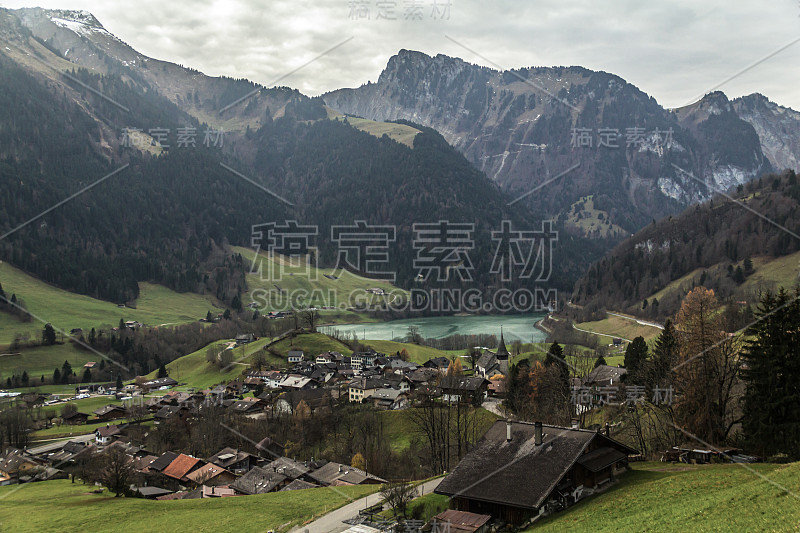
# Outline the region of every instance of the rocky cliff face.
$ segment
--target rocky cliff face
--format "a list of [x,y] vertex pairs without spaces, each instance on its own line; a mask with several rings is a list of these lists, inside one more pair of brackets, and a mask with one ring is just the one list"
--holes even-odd
[[763,153],[776,169],[800,169],[800,113],[790,108],[784,107],[770,101],[763,95],[756,93],[733,100],[733,105],[740,118],[751,124],[759,136]]
[[[710,191],[701,181],[723,188],[747,181],[772,167],[762,151],[755,128],[737,116],[735,109],[720,92],[709,96],[691,108],[670,112],[640,90],[617,76],[576,67],[532,68],[501,72],[442,55],[432,57],[405,49],[390,59],[377,82],[324,94],[325,103],[336,110],[374,120],[407,120],[434,128],[512,196],[530,193],[522,200],[541,213],[569,221],[576,212],[576,203],[592,195],[595,209],[602,213],[602,224],[623,228],[619,233],[635,231],[651,221],[709,197]],[[604,233],[573,220],[587,235]]]

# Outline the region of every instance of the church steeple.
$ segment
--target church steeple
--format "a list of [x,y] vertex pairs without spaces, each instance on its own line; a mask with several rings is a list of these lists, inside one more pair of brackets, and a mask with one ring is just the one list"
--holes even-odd
[[501,334],[499,343],[498,347],[496,351],[498,358],[502,357],[506,358],[511,357],[509,353],[504,342],[504,338],[502,330],[502,325],[501,327]]

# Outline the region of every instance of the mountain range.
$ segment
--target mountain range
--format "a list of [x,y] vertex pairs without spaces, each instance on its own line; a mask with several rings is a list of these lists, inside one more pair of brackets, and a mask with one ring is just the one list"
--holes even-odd
[[[326,238],[332,225],[360,221],[398,226],[395,266],[400,286],[415,284],[411,224],[443,220],[476,223],[475,270],[482,286],[497,287],[501,282],[489,273],[493,247],[489,234],[504,218],[523,228],[554,218],[559,236],[552,286],[568,291],[590,263],[645,225],[711,198],[714,190],[735,187],[772,170],[795,166],[800,155],[800,114],[756,94],[731,100],[718,91],[689,106],[671,111],[619,76],[578,67],[534,67],[501,72],[450,57],[403,50],[391,58],[376,82],[311,98],[287,87],[266,88],[247,80],[207,76],[195,70],[142,55],[108,31],[88,12],[30,8],[0,11],[0,133],[1,231],[15,233],[0,241],[0,255],[21,268],[63,288],[115,301],[129,301],[137,296],[137,281],[155,281],[179,290],[210,292],[227,301],[245,290],[242,260],[228,252],[228,244],[249,245],[253,224],[293,219],[320,226],[317,262],[335,262],[335,250]],[[124,169],[63,208],[16,230],[25,221],[125,164]],[[196,146],[181,146],[175,135],[183,127],[197,131]],[[147,142],[133,146],[122,132],[131,130]],[[207,130],[220,141],[210,145]]]

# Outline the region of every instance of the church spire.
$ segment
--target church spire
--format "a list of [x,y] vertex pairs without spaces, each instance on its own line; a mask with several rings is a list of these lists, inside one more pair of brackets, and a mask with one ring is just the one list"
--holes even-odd
[[499,356],[505,356],[506,358],[510,356],[510,355],[506,347],[502,330],[502,325],[501,327],[501,333],[500,340],[496,353]]

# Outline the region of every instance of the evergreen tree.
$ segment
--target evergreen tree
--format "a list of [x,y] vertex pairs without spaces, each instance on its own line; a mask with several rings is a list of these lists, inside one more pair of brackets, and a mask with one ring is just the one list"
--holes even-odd
[[89,342],[91,346],[94,346],[96,342],[97,337],[95,328],[92,328],[89,335]]
[[72,368],[69,362],[66,359],[63,365],[62,364],[61,375],[62,383],[69,383],[69,379],[73,374]]
[[54,371],[53,376],[53,384],[60,384],[61,382],[61,374],[58,368],[57,367]]
[[601,355],[597,357],[597,358],[594,365],[594,368],[597,368],[599,366],[603,365],[603,366],[607,364],[606,361],[602,355]]
[[743,417],[742,424],[746,439],[755,450],[764,455],[786,453],[793,459],[800,459],[800,301],[800,293],[796,290],[793,296],[782,288],[778,294],[768,293],[763,297],[756,312],[757,322],[747,330],[752,337],[743,352],[745,366],[742,372],[746,387],[743,402]]
[[29,382],[29,377],[27,371],[23,371],[23,373],[21,377],[21,383],[23,387],[27,387]]
[[54,345],[56,341],[56,334],[55,330],[52,325],[48,323],[44,327],[42,333],[42,340],[43,344],[48,345]]
[[754,271],[752,261],[748,256],[744,261],[743,266],[744,264],[744,273],[745,275],[749,275]]
[[223,319],[228,320],[230,320],[231,316],[231,314],[230,309],[225,309],[224,313],[223,314]]
[[213,322],[213,317],[210,310],[208,312],[207,310],[206,321],[209,322]]
[[544,362],[544,366],[547,367],[554,365],[558,368],[562,388],[561,392],[569,397],[570,382],[569,375],[569,366],[564,358],[563,349],[557,342],[553,342],[549,349]]
[[116,383],[115,384],[118,391],[122,389],[123,388],[123,384],[121,376],[121,374],[118,374],[116,379]]
[[82,383],[90,383],[92,380],[92,376],[90,368],[86,368],[83,375],[82,379]]
[[159,367],[157,375],[157,378],[164,378],[168,376],[168,373],[164,364],[162,363]]
[[653,356],[648,368],[647,377],[648,386],[652,388],[656,386],[663,387],[672,382],[672,370],[677,362],[678,358],[679,348],[678,340],[675,333],[674,325],[671,319],[667,319],[663,329],[655,342]]
[[648,353],[648,348],[646,342],[642,336],[637,336],[627,347],[624,358],[624,365],[627,371],[626,380],[629,383],[639,383],[640,371],[647,359]]
[[232,301],[231,306],[235,311],[241,311],[242,307],[241,298],[240,300],[239,294],[235,295]]

